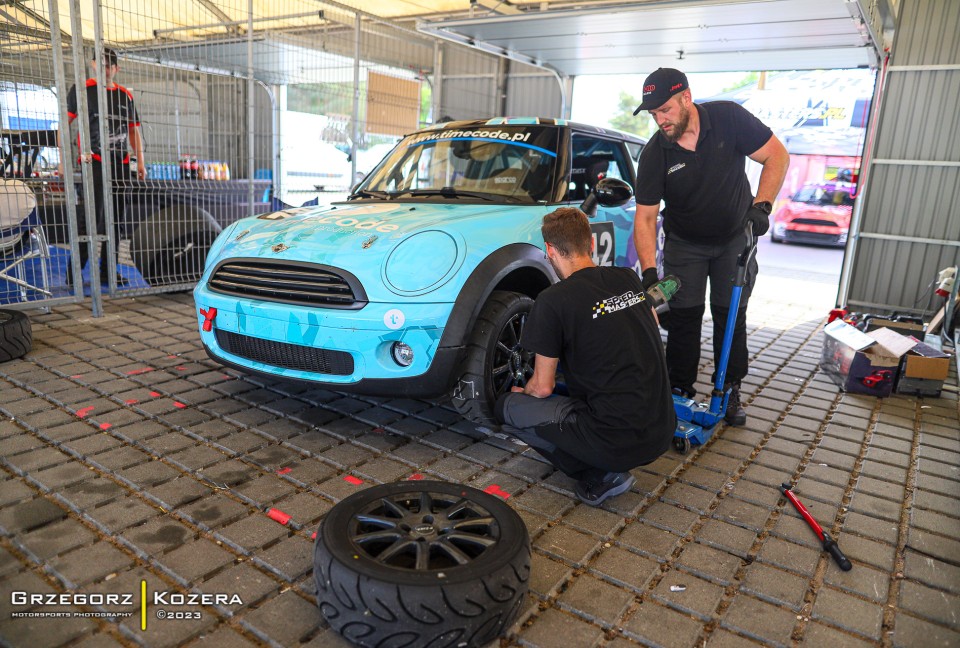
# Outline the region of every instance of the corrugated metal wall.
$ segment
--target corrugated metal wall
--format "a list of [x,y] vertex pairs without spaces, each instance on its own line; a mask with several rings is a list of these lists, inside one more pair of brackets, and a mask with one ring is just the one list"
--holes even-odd
[[923,311],[928,305],[929,285],[941,268],[960,263],[960,112],[957,108],[960,97],[960,2],[941,0],[904,0],[901,7],[892,56],[889,62],[874,146],[864,177],[864,193],[861,199],[859,233],[851,242],[849,281],[841,286],[840,301],[860,311]]

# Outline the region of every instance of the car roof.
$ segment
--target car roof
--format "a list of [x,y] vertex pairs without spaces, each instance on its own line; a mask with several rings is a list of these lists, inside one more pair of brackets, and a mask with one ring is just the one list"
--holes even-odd
[[509,125],[533,125],[563,127],[569,127],[579,131],[603,135],[613,136],[631,143],[646,144],[646,140],[635,135],[614,129],[604,128],[557,118],[533,117],[497,117],[488,119],[447,121],[434,124],[415,132],[422,133],[438,130],[461,129],[471,129],[485,127]]

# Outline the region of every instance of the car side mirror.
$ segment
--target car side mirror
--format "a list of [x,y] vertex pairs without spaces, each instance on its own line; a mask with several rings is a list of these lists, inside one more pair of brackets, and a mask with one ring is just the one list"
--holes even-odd
[[579,208],[590,217],[595,217],[598,204],[604,207],[617,207],[629,201],[633,196],[633,188],[626,182],[616,178],[602,178],[596,185]]

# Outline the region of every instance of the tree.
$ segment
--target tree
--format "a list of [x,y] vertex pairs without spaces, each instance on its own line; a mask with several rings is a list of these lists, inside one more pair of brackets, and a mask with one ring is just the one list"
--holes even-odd
[[649,139],[657,129],[655,122],[644,111],[634,117],[633,112],[641,101],[628,93],[621,91],[619,97],[619,113],[610,120],[610,126],[622,131],[635,134],[641,137]]

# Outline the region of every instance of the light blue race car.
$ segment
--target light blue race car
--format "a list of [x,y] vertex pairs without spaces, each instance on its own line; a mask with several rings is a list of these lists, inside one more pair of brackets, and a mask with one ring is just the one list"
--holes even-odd
[[638,268],[633,238],[635,162],[645,141],[627,134],[554,119],[499,118],[438,124],[405,137],[344,202],[327,207],[302,207],[240,220],[224,230],[210,249],[202,278],[194,291],[202,344],[217,362],[249,372],[302,381],[338,391],[396,397],[449,397],[460,413],[479,422],[491,422],[495,398],[532,375],[532,356],[517,344],[535,296],[557,279],[545,256],[540,229],[542,217],[559,206],[594,203],[597,214],[591,219],[597,263]]

